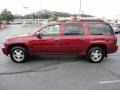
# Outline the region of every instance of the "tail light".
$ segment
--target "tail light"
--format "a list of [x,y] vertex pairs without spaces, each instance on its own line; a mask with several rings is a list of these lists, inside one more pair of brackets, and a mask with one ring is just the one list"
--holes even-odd
[[117,38],[115,37],[111,39],[106,40],[108,41],[110,45],[116,45],[117,43]]
[[117,38],[115,37],[112,42],[113,45],[116,45],[117,43]]
[[117,36],[115,39],[115,46],[117,43]]

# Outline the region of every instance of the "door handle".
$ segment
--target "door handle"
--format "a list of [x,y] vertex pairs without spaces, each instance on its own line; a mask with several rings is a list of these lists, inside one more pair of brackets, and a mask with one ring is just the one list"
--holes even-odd
[[56,42],[58,42],[58,40],[53,40]]
[[56,39],[52,41],[57,42],[60,40]]
[[81,39],[79,40],[83,40],[85,39]]

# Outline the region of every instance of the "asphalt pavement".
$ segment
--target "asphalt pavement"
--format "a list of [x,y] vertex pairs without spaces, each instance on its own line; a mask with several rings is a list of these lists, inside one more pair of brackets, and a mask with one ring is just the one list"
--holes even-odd
[[[119,49],[116,53],[110,55],[106,58],[105,58],[103,62],[96,64],[90,63],[85,60],[85,58],[77,56],[69,56],[64,55],[60,56],[58,55],[46,56],[46,55],[35,57],[31,57],[30,61],[25,63],[19,64],[12,62],[9,58],[2,54],[1,49],[0,52],[0,90],[120,90],[120,47]],[[7,26],[7,28],[2,30],[0,30],[0,49],[2,46],[3,40],[7,37],[28,33],[30,33],[36,29],[36,27],[23,27],[19,25],[10,25],[12,26]],[[120,46],[120,35],[117,35],[118,39],[118,45]]]

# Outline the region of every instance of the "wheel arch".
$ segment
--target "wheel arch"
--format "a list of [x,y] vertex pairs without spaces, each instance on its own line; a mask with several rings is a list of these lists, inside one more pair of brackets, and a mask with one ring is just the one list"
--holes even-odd
[[10,54],[10,51],[13,47],[18,46],[24,47],[24,48],[29,52],[27,45],[22,43],[18,43],[16,44],[12,44],[8,46],[8,48],[7,53]]
[[104,44],[93,44],[89,46],[87,50],[87,51],[86,55],[88,53],[90,49],[94,47],[98,47],[102,48],[105,52],[105,57],[107,57],[107,46]]

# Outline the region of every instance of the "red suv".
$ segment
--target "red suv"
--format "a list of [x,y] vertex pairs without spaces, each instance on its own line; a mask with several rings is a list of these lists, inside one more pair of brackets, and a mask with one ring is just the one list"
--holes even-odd
[[76,55],[85,55],[88,60],[89,61],[95,63],[101,62],[104,58],[105,57],[107,57],[107,54],[113,53],[117,51],[118,47],[116,44],[117,44],[117,39],[114,34],[113,30],[110,25],[103,21],[99,20],[72,20],[70,21],[62,21],[55,23],[51,23],[41,27],[36,31],[31,34],[29,34],[7,38],[4,42],[4,46],[2,49],[3,53],[6,55],[10,55],[10,58],[15,62],[20,63],[26,61],[28,57],[32,55],[36,55],[41,54],[39,55],[48,54],[63,54]]

